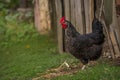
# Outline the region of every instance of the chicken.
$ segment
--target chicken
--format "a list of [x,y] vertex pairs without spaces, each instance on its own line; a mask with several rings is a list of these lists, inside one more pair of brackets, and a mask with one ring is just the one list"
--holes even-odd
[[65,20],[65,17],[62,17],[60,21],[60,25],[61,24],[63,29],[65,29],[65,34],[67,41],[66,39],[67,43],[66,41],[67,45],[66,44],[67,48],[67,49],[69,52],[71,54],[76,58],[80,60],[83,64],[82,70],[83,69],[84,69],[86,64],[90,61],[92,61],[96,60],[101,56],[102,52],[102,45],[104,41],[105,35],[104,37],[103,31],[103,27],[100,21],[96,18],[95,17],[92,23],[92,32],[88,34],[83,34],[83,35],[77,32],[77,31],[73,25],[69,21]]

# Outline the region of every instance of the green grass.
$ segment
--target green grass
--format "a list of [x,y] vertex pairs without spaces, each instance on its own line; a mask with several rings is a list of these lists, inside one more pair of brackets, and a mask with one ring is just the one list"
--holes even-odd
[[107,64],[103,63],[102,63],[100,64],[99,64],[93,67],[89,68],[87,68],[87,69],[83,71],[79,71],[79,72],[73,75],[61,76],[54,79],[55,80],[120,80],[120,75],[119,77],[120,73],[119,70],[120,72],[120,67],[111,66]]
[[66,55],[62,55],[58,54],[56,48],[57,50],[56,45],[52,40],[47,37],[49,36],[38,36],[40,37],[33,38],[29,40],[23,42],[17,43],[9,42],[9,44],[13,44],[12,45],[6,48],[2,47],[4,46],[0,46],[1,50],[0,48],[0,80],[29,80],[33,77],[37,76],[37,74],[41,73],[53,67],[59,66],[68,56]]
[[[42,73],[51,68],[53,68],[57,67],[67,59],[68,63],[71,64],[74,62],[79,62],[75,58],[67,54],[63,54],[63,55],[58,54],[57,50],[56,45],[50,38],[50,37],[43,35],[45,36],[41,36],[33,38],[32,38],[26,41],[18,43],[14,43],[10,41],[9,44],[11,43],[12,45],[6,48],[7,47],[0,46],[0,80],[30,80],[33,78],[38,76]],[[60,76],[52,79],[55,80],[120,80],[120,67],[114,66],[109,64],[102,61],[103,62],[101,62],[95,66],[94,67],[90,67],[85,70],[81,71],[79,71],[75,74],[72,75]]]

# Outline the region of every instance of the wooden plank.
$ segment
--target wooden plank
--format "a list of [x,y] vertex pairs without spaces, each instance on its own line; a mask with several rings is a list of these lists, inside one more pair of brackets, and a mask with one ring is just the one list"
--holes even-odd
[[106,35],[108,43],[110,51],[111,51],[111,55],[114,60],[115,56],[114,54],[115,54],[113,49],[112,42],[110,37],[109,32],[107,28],[107,26],[105,22],[105,16],[103,12],[101,23],[102,22],[103,25],[106,32],[107,37]]
[[104,4],[104,9],[105,15],[105,19],[107,23],[107,24],[111,24],[112,22],[112,15],[113,9],[112,11],[113,5],[113,0],[103,0]]
[[65,3],[64,7],[65,5],[65,15],[66,19],[70,21],[70,0],[64,0],[64,5]]
[[89,22],[90,20],[89,31],[87,32],[92,32],[92,22],[94,18],[94,0],[90,0],[89,5]]
[[[117,28],[115,31],[116,33],[117,39],[119,46],[119,50],[120,48],[120,21],[119,23],[120,19],[120,0],[116,0],[116,5],[114,6],[114,10],[116,10],[116,13],[114,15],[118,16],[117,17],[116,23],[117,22],[118,23]],[[118,15],[116,15],[116,14],[117,14]]]
[[86,27],[86,33],[87,33],[91,32],[89,31],[90,29],[90,25],[91,27],[90,23],[89,10],[89,2],[91,1],[87,0],[84,0],[84,5],[85,11],[85,15]]
[[119,50],[120,48],[120,21],[119,23],[120,19],[120,15],[118,18],[117,16],[118,28],[117,30],[116,28],[116,32],[117,40],[119,44]]
[[[113,8],[112,12],[113,10],[112,15],[112,19],[111,30],[115,31],[117,39],[116,37],[116,44],[118,42],[120,45],[120,35],[119,37],[120,33],[120,28],[118,24],[120,23],[117,21],[116,9],[115,0],[113,0]],[[120,55],[120,51],[119,53],[118,50],[117,51],[115,47],[116,54],[119,55]],[[118,41],[117,42],[117,40],[118,40]]]
[[70,14],[71,19],[71,23],[75,26],[73,27],[76,27],[75,16],[75,0],[70,0],[70,9],[71,7],[70,12],[71,16]]
[[115,53],[115,55],[116,57],[120,57],[120,51],[116,40],[115,35],[113,31],[112,32],[111,30],[110,35],[112,42]]
[[104,25],[107,36],[108,43],[110,51],[111,51],[111,55],[114,60],[115,57],[114,52],[111,40],[107,27],[104,21],[102,21],[103,25]]
[[[116,39],[118,43],[119,47],[120,50],[120,28],[116,28],[118,29],[115,29]],[[118,24],[120,24],[119,22]],[[119,25],[118,27],[120,27]]]
[[[65,15],[66,19],[70,21],[71,20],[70,17],[70,8],[71,10],[70,5],[70,0],[64,0],[65,13]],[[67,52],[69,52],[67,48],[67,38],[66,40],[67,35],[66,37],[64,33],[64,46],[65,50],[64,48],[65,52],[69,53]],[[66,33],[66,32],[65,31],[65,33]]]
[[83,26],[83,18],[82,11],[82,7],[81,3],[82,5],[81,0],[75,0],[75,11],[76,23],[76,27],[77,31],[81,33],[81,34],[85,33],[82,31],[84,31]]
[[83,27],[83,34],[87,33],[86,32],[86,23],[85,14],[85,10],[84,6],[85,8],[84,4],[84,0],[81,0],[81,9],[82,15]]
[[60,0],[55,0],[56,11],[57,17],[57,23],[58,27],[57,25],[57,30],[58,44],[58,49],[59,53],[63,53],[64,52],[63,49],[63,45],[64,47],[63,42],[63,31],[61,25],[60,26],[59,21],[62,16],[62,5]]

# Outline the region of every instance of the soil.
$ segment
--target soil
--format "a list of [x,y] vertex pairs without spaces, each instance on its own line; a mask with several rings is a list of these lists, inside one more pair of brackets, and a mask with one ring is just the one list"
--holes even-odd
[[39,80],[45,78],[43,79],[51,80],[53,78],[60,76],[66,75],[70,75],[74,74],[79,71],[81,70],[82,65],[75,65],[73,66],[68,68],[64,66],[56,68],[51,68],[53,69],[48,70],[40,75],[40,77],[33,78],[32,80]]
[[[66,75],[72,75],[76,73],[81,70],[81,69],[83,65],[79,63],[75,65],[71,65],[69,68],[64,65],[65,66],[61,66],[59,67],[50,69],[46,71],[40,75],[39,74],[40,77],[33,78],[32,80],[41,80],[42,79],[51,80],[56,77]],[[93,66],[98,63],[96,62],[91,62],[87,65],[89,65],[89,67]]]

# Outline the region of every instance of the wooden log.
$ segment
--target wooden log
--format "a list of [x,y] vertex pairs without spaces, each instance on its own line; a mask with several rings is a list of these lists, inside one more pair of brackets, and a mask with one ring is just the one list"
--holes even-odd
[[58,27],[57,25],[57,30],[58,44],[58,49],[59,53],[63,53],[64,52],[63,49],[63,45],[64,47],[63,42],[63,31],[61,25],[60,26],[59,21],[62,16],[62,5],[60,0],[55,0],[56,12],[57,16],[56,14],[57,18],[57,23]]
[[34,0],[35,6],[35,10],[34,8],[35,12],[34,10],[35,14],[35,26],[40,34],[47,34],[51,29],[51,23],[50,16],[49,9],[48,5],[49,7],[48,0]]
[[40,11],[39,4],[39,0],[34,0],[34,14],[35,18],[34,16],[35,26],[39,33],[40,29],[39,30],[40,22]]

